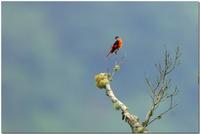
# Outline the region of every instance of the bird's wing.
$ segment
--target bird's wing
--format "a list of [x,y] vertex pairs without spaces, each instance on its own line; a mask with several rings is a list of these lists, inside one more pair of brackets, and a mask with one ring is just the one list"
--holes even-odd
[[118,46],[119,42],[120,41],[116,40],[112,47],[113,48],[117,48]]

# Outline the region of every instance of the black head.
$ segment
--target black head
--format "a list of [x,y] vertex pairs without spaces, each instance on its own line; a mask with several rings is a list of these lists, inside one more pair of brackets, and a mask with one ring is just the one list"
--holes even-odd
[[120,36],[115,36],[115,39],[118,39],[119,37]]

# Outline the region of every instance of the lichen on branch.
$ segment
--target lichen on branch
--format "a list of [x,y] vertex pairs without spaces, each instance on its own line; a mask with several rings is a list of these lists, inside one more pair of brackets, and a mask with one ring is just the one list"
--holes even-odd
[[[121,110],[122,112],[122,120],[125,120],[130,126],[132,130],[132,132],[139,133],[146,133],[149,131],[144,127],[143,127],[139,120],[139,119],[136,115],[132,114],[128,111],[128,107],[116,97],[112,89],[110,84],[112,75],[109,73],[100,73],[95,76],[96,84],[96,86],[101,89],[104,89],[106,93],[106,94],[110,99],[112,101],[113,105],[116,110]],[[120,65],[115,65],[113,69],[113,72],[118,72],[120,69]]]
[[96,82],[96,86],[101,89],[105,88],[108,83],[109,83],[108,74],[106,73],[99,73],[101,74],[97,74],[95,77]]

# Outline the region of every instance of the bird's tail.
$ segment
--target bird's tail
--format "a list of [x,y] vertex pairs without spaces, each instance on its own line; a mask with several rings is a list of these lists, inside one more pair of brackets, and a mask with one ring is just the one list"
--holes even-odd
[[110,50],[106,57],[108,57],[111,53],[111,52]]

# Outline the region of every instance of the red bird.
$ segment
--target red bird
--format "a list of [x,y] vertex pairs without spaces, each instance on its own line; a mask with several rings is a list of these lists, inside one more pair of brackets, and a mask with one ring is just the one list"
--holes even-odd
[[115,42],[112,46],[109,52],[106,57],[107,57],[111,54],[113,53],[117,54],[118,50],[122,47],[123,42],[121,38],[118,37],[120,36],[116,36],[115,39],[116,41]]

